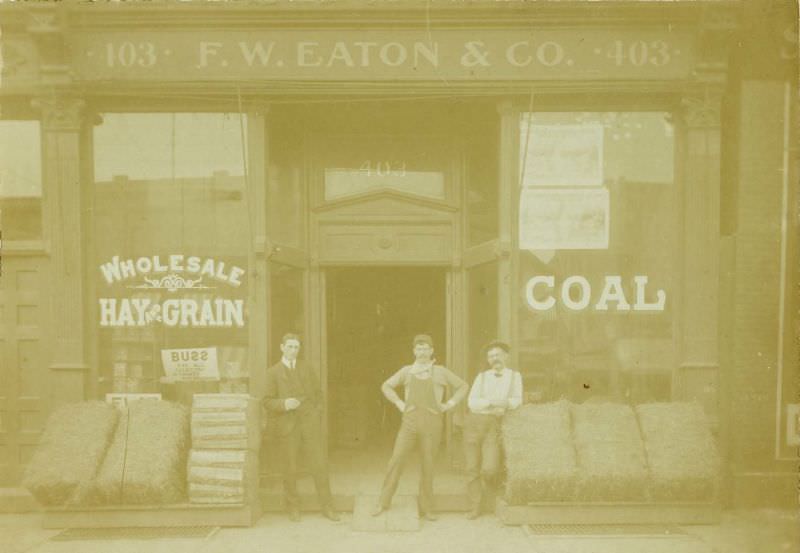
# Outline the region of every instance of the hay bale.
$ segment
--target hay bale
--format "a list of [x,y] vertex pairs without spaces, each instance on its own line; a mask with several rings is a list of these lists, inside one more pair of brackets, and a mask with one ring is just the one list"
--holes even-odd
[[569,402],[561,401],[542,404],[529,404],[507,414],[504,419],[502,429],[507,475],[506,500],[514,506],[537,501],[570,501],[574,496],[578,469],[575,451],[572,443]]
[[189,497],[190,503],[243,503],[247,495],[247,488],[251,486],[253,493],[258,486],[257,465],[257,453],[251,450],[191,450],[188,465]]
[[141,401],[132,403],[129,410],[128,450],[122,499],[124,503],[174,503],[185,500],[186,482],[186,458],[189,447],[189,430],[187,409],[183,405],[163,401],[155,402]]
[[234,411],[243,411],[247,409],[250,402],[250,398],[248,394],[227,393],[211,393],[207,394],[195,393],[192,399],[192,412],[209,412]]
[[189,469],[188,479],[190,483],[220,486],[239,487],[243,486],[245,478],[245,473],[244,468],[230,468],[191,466]]
[[710,500],[715,497],[719,487],[720,469],[720,457],[703,409],[698,403],[673,403],[640,404],[636,409],[646,452],[650,476],[650,490],[651,498],[658,501],[694,500]]
[[103,461],[95,477],[85,487],[82,493],[83,502],[91,505],[122,504],[123,470],[127,453],[128,423],[128,407],[118,409],[119,413],[118,423],[111,442]]
[[86,493],[87,501],[94,504],[156,504],[177,503],[186,499],[186,459],[189,441],[188,426],[188,414],[186,408],[178,404],[162,401],[138,401],[133,403],[124,411],[112,444],[101,469]]
[[634,412],[629,405],[614,403],[585,403],[571,406],[574,439],[580,476],[578,484],[577,498],[582,501],[641,501],[646,499],[648,476],[644,447]]
[[247,459],[247,454],[246,450],[198,450],[192,449],[189,455],[189,467],[196,466],[201,466],[227,468],[243,468]]
[[191,503],[204,504],[216,503],[221,504],[240,504],[244,502],[245,494],[245,488],[242,486],[235,486],[213,485],[189,483],[189,499]]
[[65,405],[54,410],[47,421],[41,441],[26,469],[22,483],[42,505],[50,506],[82,503],[82,489],[95,477],[109,446],[117,423],[118,413],[115,408],[100,401],[93,401]]
[[234,450],[247,449],[258,450],[260,443],[259,402],[245,394],[195,394],[193,397],[191,423],[192,449],[230,449]]

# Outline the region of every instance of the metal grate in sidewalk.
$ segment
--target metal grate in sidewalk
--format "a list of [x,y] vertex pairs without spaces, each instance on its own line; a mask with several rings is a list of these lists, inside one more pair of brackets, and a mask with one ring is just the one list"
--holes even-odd
[[578,536],[582,537],[589,536],[636,536],[659,537],[679,535],[685,535],[684,531],[677,526],[669,525],[624,524],[614,525],[555,524],[540,525],[526,525],[526,533],[533,536],[564,537]]
[[141,540],[174,538],[179,539],[205,539],[210,537],[220,528],[212,526],[188,526],[186,527],[132,527],[110,528],[74,528],[66,529],[50,538],[51,541],[100,540]]

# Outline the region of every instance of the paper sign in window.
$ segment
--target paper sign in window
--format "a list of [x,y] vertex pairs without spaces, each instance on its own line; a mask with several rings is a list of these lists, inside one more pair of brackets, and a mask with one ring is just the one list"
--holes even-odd
[[520,249],[539,250],[583,249],[607,249],[609,244],[609,195],[606,187],[578,189],[526,189],[521,192],[519,230],[519,245]]
[[603,182],[603,126],[599,123],[548,125],[530,124],[530,117],[523,116],[520,121],[520,158],[519,165],[522,187],[545,186],[601,186]]

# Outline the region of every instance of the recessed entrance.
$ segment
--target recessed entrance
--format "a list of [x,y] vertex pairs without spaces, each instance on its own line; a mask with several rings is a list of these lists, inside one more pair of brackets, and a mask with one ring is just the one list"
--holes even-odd
[[435,356],[438,362],[446,363],[444,356],[446,352],[446,272],[444,268],[421,267],[362,267],[329,268],[326,275],[327,319],[327,374],[329,449],[337,458],[343,453],[380,467],[385,463],[399,425],[400,416],[395,407],[385,400],[380,391],[380,384],[401,367],[413,361],[412,342],[414,335],[424,333],[431,335],[435,345]]

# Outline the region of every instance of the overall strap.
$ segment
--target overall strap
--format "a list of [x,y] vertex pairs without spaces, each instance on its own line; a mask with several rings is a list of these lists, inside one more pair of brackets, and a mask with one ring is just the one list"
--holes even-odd
[[514,384],[515,378],[515,371],[511,370],[510,369],[511,375],[510,380],[506,396],[506,401],[510,400],[510,397],[513,391]]

